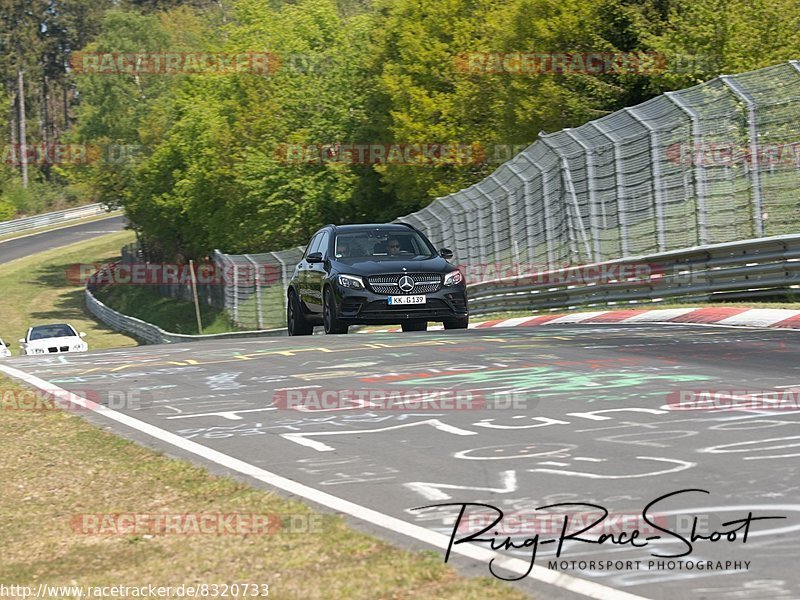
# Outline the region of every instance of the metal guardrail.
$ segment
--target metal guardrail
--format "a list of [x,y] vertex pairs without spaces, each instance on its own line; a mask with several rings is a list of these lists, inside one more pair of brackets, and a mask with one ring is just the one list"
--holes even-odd
[[[800,298],[800,233],[710,245],[551,270],[529,272],[510,277],[502,277],[468,285],[470,313],[476,315],[509,311],[526,311],[596,305],[601,306],[616,305],[622,308],[639,307],[643,304],[656,304],[666,299],[675,299],[687,302],[797,294]],[[86,305],[92,314],[113,329],[130,335],[148,344],[285,335],[285,328],[204,335],[189,335],[167,332],[154,325],[110,309],[93,295],[98,280],[118,263],[103,268],[86,281]],[[251,274],[248,279],[251,283],[246,295],[255,296]]]
[[701,246],[657,254],[645,255],[605,262],[502,278],[468,285],[470,314],[483,314],[496,312],[613,304],[626,305],[657,302],[669,298],[685,301],[702,301],[798,293],[800,297],[800,235],[784,235],[743,241]]
[[165,331],[155,325],[133,317],[123,314],[108,307],[94,296],[97,284],[97,279],[115,267],[117,263],[113,263],[106,266],[87,279],[85,290],[86,308],[98,319],[116,331],[127,334],[147,344],[179,343],[204,340],[229,339],[283,335],[287,334],[284,328],[268,330],[233,332],[217,334],[194,335],[178,334]]
[[71,221],[101,214],[109,211],[105,204],[93,204],[84,206],[8,221],[0,222],[0,235],[22,232],[30,230]]
[[[671,92],[572,129],[540,135],[539,139],[477,184],[435,200],[423,209],[396,219],[420,228],[436,246],[452,248],[459,265],[469,270],[499,263],[523,271],[529,265],[553,272],[572,266],[670,256],[670,252],[693,252],[692,248],[755,239],[754,244],[766,236],[792,235],[800,231],[800,141],[800,62],[796,60],[742,74],[719,77],[688,89]],[[246,327],[284,324],[285,290],[291,270],[283,267],[299,261],[299,252],[290,250],[261,255],[215,255],[216,262],[237,266],[237,272],[280,264],[281,281],[233,280],[225,288],[225,303],[236,323]],[[547,287],[528,290],[546,306],[571,306],[586,302],[646,299],[646,295],[699,298],[738,285],[709,273],[703,287],[681,285],[668,295],[664,287],[676,278],[644,283],[636,290],[615,282],[609,291],[596,286],[582,295],[570,287],[547,293]],[[482,296],[497,283],[474,287],[476,311],[492,304]],[[507,308],[534,308],[529,299],[506,298]],[[753,278],[752,267],[729,272],[730,277]]]

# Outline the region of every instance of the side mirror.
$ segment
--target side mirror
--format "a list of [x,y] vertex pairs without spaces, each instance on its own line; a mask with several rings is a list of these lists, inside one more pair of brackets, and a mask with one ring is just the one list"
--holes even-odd
[[22,339],[19,339],[19,343],[23,344],[25,343],[25,339],[24,338],[20,338]]
[[306,261],[309,263],[322,263],[323,261],[323,257],[321,252],[313,252],[306,257]]
[[440,256],[446,260],[449,260],[453,258],[453,252],[449,249],[445,248],[441,248],[443,249],[440,249]]
[[85,338],[87,334],[84,332],[80,332],[79,335],[81,338]]

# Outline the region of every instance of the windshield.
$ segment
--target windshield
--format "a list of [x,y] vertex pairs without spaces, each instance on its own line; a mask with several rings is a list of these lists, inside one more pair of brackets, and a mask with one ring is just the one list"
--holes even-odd
[[32,327],[29,337],[29,341],[39,340],[43,339],[59,337],[72,337],[77,336],[75,332],[69,325],[63,324],[59,324],[55,325],[51,325]]
[[430,245],[423,237],[413,230],[384,229],[376,228],[337,234],[335,244],[335,258],[374,258],[378,259],[400,257],[404,258],[425,257],[430,257],[436,254],[435,250]]

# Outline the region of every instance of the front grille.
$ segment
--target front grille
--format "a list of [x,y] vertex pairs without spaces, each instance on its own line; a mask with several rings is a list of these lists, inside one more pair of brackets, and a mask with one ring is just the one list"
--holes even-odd
[[[368,285],[375,293],[391,295],[404,294],[424,294],[436,292],[440,289],[442,283],[442,279],[441,275],[434,273],[401,273],[397,274],[371,276],[367,278]],[[412,290],[406,291],[400,289],[399,284],[400,279],[406,275],[415,281],[415,286]]]
[[59,347],[49,347],[47,352],[51,353],[68,352],[69,350],[69,346],[63,346]]

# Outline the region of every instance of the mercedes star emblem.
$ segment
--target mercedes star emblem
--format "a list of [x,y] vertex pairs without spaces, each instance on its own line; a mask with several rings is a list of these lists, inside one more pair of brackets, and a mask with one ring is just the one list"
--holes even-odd
[[399,281],[399,286],[400,290],[406,293],[410,292],[414,289],[415,283],[413,279],[407,275],[402,276]]

